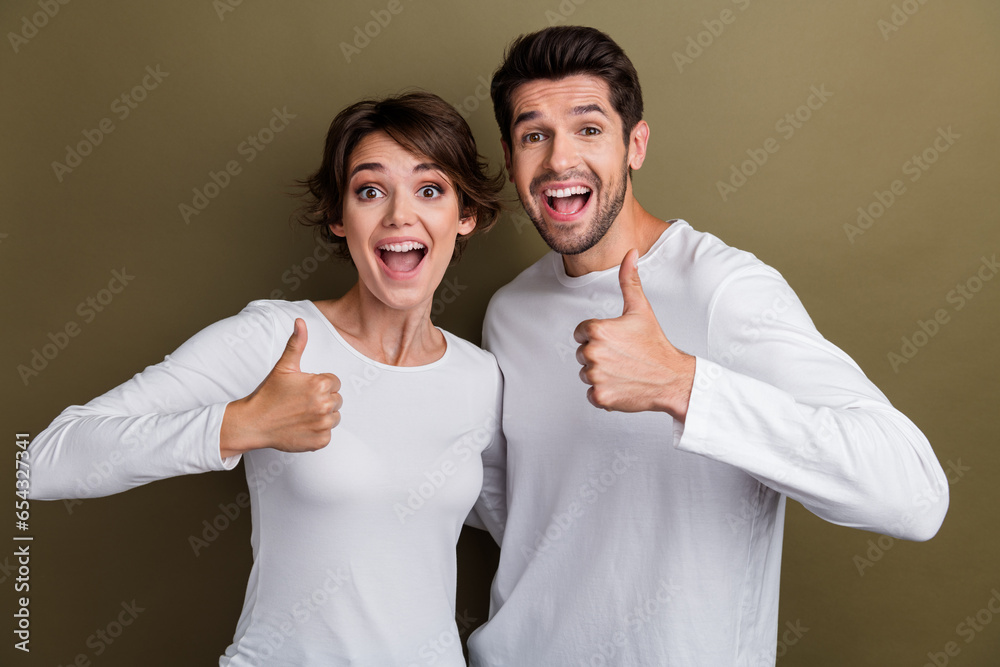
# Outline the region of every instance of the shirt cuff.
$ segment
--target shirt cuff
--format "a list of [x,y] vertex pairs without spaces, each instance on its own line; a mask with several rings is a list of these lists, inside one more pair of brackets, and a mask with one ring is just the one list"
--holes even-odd
[[728,371],[721,366],[702,357],[695,357],[696,365],[688,407],[684,423],[674,421],[673,437],[674,447],[679,450],[704,455],[712,454],[713,440],[710,436],[710,427],[713,410],[714,386]]
[[209,436],[205,438],[207,450],[205,453],[208,470],[231,470],[236,467],[242,458],[242,454],[225,457],[221,457],[221,431],[225,410],[228,403],[221,403],[210,406],[208,418],[210,423]]

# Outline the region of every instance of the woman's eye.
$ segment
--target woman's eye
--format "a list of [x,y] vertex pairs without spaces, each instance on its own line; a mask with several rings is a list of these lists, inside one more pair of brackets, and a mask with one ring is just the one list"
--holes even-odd
[[438,196],[442,193],[439,189],[433,186],[425,186],[419,190],[420,196],[426,198],[433,198]]
[[379,197],[381,193],[377,188],[371,187],[363,187],[359,193],[363,199],[375,199]]

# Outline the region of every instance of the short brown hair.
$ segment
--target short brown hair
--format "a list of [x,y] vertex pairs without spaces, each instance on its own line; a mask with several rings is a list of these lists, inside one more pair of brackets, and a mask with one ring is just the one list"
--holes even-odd
[[495,115],[503,140],[511,147],[511,124],[513,120],[512,95],[520,85],[536,79],[559,79],[576,74],[586,74],[602,78],[609,86],[612,104],[622,120],[624,139],[627,145],[631,131],[642,118],[643,110],[642,94],[637,73],[632,63],[620,46],[605,33],[594,28],[579,26],[555,26],[518,37],[507,48],[503,61],[492,76],[491,93]]
[[[489,231],[501,213],[502,174],[489,175],[486,160],[479,155],[471,129],[456,109],[438,96],[428,92],[419,91],[384,98],[362,100],[343,109],[333,120],[327,134],[321,166],[313,175],[297,182],[307,190],[308,201],[295,215],[303,225],[318,227],[321,238],[333,245],[334,252],[342,258],[351,259],[345,238],[333,234],[329,225],[341,222],[348,178],[348,162],[353,151],[366,136],[375,132],[383,132],[411,153],[429,158],[451,179],[458,193],[462,217],[476,215],[476,226],[472,233]],[[457,237],[453,261],[460,257],[470,235]]]

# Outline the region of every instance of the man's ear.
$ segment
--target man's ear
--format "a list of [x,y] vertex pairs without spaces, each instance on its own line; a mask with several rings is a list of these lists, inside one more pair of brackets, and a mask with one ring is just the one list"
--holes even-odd
[[513,177],[511,149],[505,140],[501,139],[502,149],[503,147],[505,166],[508,174],[508,178],[512,183],[514,179]]
[[629,149],[628,164],[631,169],[639,169],[643,164],[646,154],[650,131],[648,124],[644,120],[640,120],[632,130],[630,134],[628,150]]

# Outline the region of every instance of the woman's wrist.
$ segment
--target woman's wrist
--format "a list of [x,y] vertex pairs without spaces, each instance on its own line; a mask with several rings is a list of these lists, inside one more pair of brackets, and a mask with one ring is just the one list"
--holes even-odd
[[224,459],[243,454],[252,450],[262,447],[258,439],[254,438],[252,429],[249,425],[249,421],[247,413],[248,397],[230,402],[226,407],[220,434],[220,456]]

